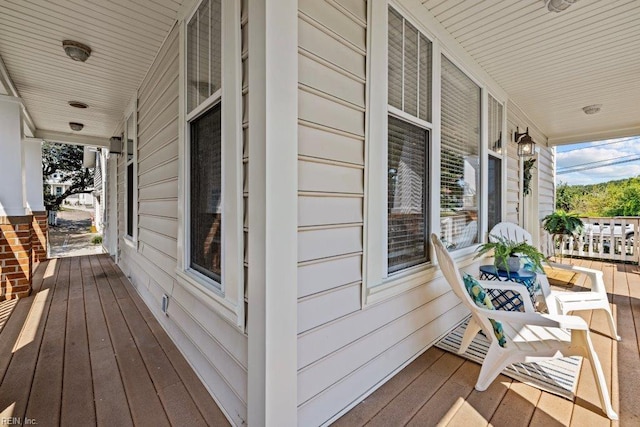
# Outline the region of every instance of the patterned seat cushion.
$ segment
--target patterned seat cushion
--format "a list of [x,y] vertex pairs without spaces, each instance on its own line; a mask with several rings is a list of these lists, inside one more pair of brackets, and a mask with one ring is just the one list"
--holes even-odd
[[[474,303],[479,307],[491,310],[495,310],[491,298],[479,282],[472,276],[465,273],[463,276],[463,280],[467,291]],[[492,325],[494,333],[498,342],[501,347],[506,347],[506,338],[504,334],[503,328],[501,323],[493,319],[489,319]]]

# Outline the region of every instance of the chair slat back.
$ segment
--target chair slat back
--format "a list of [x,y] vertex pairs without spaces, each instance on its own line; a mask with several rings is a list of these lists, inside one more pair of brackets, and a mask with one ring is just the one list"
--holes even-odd
[[489,241],[495,242],[495,237],[501,237],[516,242],[520,242],[524,241],[529,244],[533,246],[533,240],[531,234],[527,231],[518,225],[514,223],[506,222],[502,222],[495,225],[489,233]]

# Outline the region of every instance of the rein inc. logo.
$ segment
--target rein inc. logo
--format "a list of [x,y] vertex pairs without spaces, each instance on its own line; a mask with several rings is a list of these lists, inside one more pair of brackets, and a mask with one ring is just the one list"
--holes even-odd
[[0,419],[0,425],[11,425],[15,426],[28,425],[36,425],[38,424],[35,418],[31,418],[25,417],[26,418],[18,417],[3,417],[1,418]]

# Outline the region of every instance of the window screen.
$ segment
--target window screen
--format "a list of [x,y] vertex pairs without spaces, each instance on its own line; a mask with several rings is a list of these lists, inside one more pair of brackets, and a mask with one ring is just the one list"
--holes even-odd
[[427,240],[428,229],[427,222],[427,211],[428,144],[429,134],[427,130],[390,116],[388,124],[388,271],[392,272],[421,263],[428,261]]
[[222,217],[221,194],[222,185],[221,174],[221,104],[219,103],[206,113],[191,122],[190,127],[191,132],[190,151],[190,248],[191,251],[190,267],[199,272],[217,281],[221,279],[221,227]]
[[187,25],[187,110],[190,112],[221,88],[221,0],[204,0]]
[[442,56],[442,93],[441,156],[441,222],[442,238],[451,250],[470,246],[478,241],[478,219],[480,176],[480,161],[479,157],[480,137],[480,88],[448,59]]
[[389,8],[388,37],[388,104],[425,121],[431,122],[431,114],[432,46],[431,42],[397,12],[393,8]]

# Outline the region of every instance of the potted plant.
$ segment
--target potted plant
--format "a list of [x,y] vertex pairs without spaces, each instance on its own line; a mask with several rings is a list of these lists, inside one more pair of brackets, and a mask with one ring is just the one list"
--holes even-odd
[[492,235],[492,241],[483,244],[478,248],[478,252],[475,259],[493,250],[494,264],[497,269],[509,272],[512,271],[518,271],[520,267],[521,256],[527,259],[535,271],[542,271],[542,263],[546,261],[544,255],[533,246],[525,242],[516,242],[506,238]]
[[[559,235],[562,239],[565,236],[577,236],[583,233],[584,228],[584,224],[577,214],[569,213],[562,210],[557,210],[543,218],[542,223],[543,227],[552,237],[553,246],[555,251],[556,241]],[[563,246],[561,242],[559,246]]]

